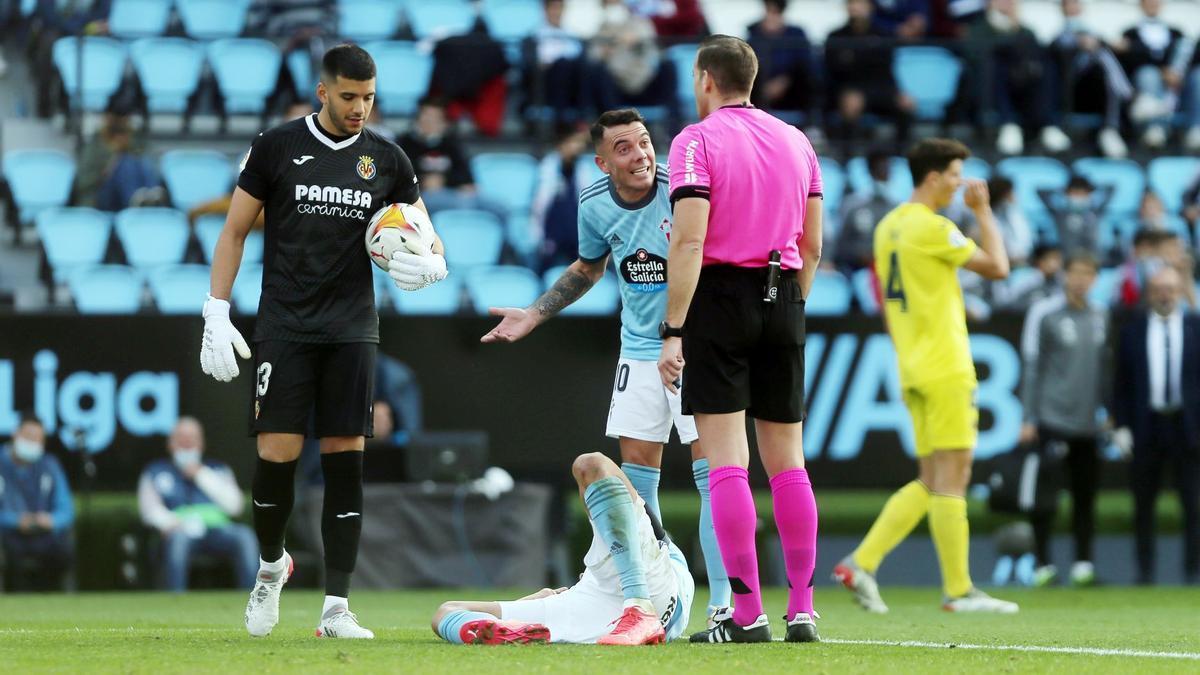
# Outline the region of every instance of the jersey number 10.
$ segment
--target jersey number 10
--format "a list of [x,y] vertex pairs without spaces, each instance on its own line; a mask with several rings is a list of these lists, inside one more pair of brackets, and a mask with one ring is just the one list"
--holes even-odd
[[907,312],[907,303],[898,261],[898,254],[894,251],[890,253],[889,266],[889,272],[886,287],[886,301],[899,300],[901,304],[901,312]]

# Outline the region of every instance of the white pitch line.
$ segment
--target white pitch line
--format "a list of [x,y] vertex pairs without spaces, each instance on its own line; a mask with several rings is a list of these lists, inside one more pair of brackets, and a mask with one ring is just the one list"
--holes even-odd
[[848,639],[822,638],[821,642],[833,644],[860,645],[912,648],[930,648],[1007,651],[1053,653],[1081,655],[1176,659],[1200,661],[1200,653],[1184,652],[1167,652],[1125,649],[1115,649],[1080,647],[1063,647],[1028,645],[993,645],[958,643],[945,643],[913,641],[862,640]]

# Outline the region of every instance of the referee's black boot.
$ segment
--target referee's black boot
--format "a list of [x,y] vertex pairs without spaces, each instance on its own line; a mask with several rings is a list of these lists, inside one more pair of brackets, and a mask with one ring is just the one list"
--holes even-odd
[[806,613],[798,612],[791,620],[787,622],[787,631],[785,637],[785,642],[819,642],[820,640],[816,626],[813,617]]
[[715,617],[716,621],[715,625],[710,629],[692,634],[688,641],[692,643],[747,643],[772,642],[769,621],[766,614],[760,615],[754,623],[744,627],[738,625],[733,621],[732,610],[728,615]]

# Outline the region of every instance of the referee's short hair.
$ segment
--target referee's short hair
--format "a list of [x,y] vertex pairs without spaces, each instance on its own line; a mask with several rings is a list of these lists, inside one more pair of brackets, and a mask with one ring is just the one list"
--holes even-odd
[[718,90],[726,95],[741,94],[748,95],[752,90],[758,70],[758,61],[754,51],[745,40],[727,35],[717,34],[704,39],[700,44],[697,56],[697,70],[708,72]]
[[366,81],[376,78],[376,68],[373,59],[368,52],[356,45],[345,43],[330,48],[324,55],[322,61],[322,78],[328,84],[332,84],[338,76],[357,81]]
[[972,154],[967,147],[957,140],[941,138],[928,138],[917,142],[910,150],[907,157],[913,180],[914,186],[920,186],[929,173],[945,171],[954,160],[965,160]]
[[606,129],[627,124],[640,123],[645,127],[646,121],[640,112],[634,108],[626,108],[603,112],[590,127],[590,134],[593,145],[598,149]]

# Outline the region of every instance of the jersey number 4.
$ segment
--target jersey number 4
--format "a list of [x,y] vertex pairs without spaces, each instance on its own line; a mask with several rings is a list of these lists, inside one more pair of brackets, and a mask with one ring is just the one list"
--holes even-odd
[[907,311],[907,302],[900,270],[897,253],[894,251],[890,254],[889,265],[889,272],[886,285],[886,291],[885,296],[887,301],[898,300],[901,304],[901,311]]

